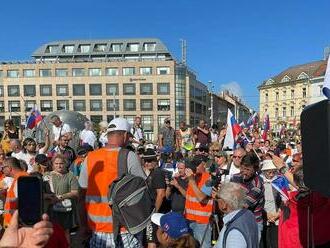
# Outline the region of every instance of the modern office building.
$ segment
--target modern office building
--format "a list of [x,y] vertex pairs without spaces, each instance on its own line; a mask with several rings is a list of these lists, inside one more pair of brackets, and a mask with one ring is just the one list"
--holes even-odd
[[17,122],[24,121],[31,109],[36,104],[44,116],[54,111],[64,109],[78,111],[96,123],[102,120],[110,121],[115,116],[121,116],[126,118],[132,123],[135,116],[141,116],[144,129],[150,139],[154,139],[165,118],[170,117],[173,121],[173,126],[184,120],[192,125],[196,124],[200,118],[207,119],[207,108],[208,100],[207,87],[196,78],[196,74],[184,64],[176,61],[167,48],[159,39],[147,39],[81,40],[71,40],[52,42],[42,45],[32,54],[33,60],[26,62],[0,62],[0,122],[10,117]]
[[325,53],[324,59],[317,61],[290,67],[273,77],[266,80],[258,87],[260,96],[260,116],[263,117],[265,113],[268,113],[270,118],[271,126],[274,130],[279,130],[283,124],[284,125],[288,126],[300,123],[300,115],[304,107],[308,105],[319,101],[325,99],[322,92],[322,89],[324,81],[324,77],[327,65],[327,57]]

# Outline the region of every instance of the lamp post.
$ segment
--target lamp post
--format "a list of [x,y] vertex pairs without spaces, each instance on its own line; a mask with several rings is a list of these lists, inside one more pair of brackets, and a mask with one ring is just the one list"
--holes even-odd
[[210,115],[211,127],[214,123],[214,116],[213,101],[213,96],[214,86],[212,82],[213,81],[209,81],[208,83],[209,85],[210,101],[210,109],[209,107],[210,113]]

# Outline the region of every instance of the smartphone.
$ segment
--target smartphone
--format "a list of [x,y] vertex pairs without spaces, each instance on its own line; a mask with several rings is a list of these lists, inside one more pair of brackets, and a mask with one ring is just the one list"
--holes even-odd
[[41,221],[43,212],[43,184],[42,180],[37,177],[33,176],[23,176],[18,178],[17,186],[18,198],[18,207],[19,221],[21,225],[26,226],[32,226],[38,222]]

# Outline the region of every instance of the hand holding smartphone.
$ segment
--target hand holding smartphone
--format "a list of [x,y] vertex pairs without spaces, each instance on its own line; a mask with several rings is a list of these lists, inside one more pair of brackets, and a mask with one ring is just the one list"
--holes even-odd
[[18,178],[17,188],[18,196],[18,207],[19,221],[21,225],[26,226],[32,226],[38,222],[42,220],[43,208],[43,184],[42,180],[37,177],[33,176],[23,176]]

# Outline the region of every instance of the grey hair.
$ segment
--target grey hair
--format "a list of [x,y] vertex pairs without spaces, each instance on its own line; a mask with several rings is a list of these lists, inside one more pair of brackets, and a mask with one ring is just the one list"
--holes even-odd
[[245,204],[246,194],[244,190],[239,184],[231,182],[229,182],[221,185],[221,187],[217,194],[217,196],[225,201],[232,209],[233,210],[237,210],[243,208]]

